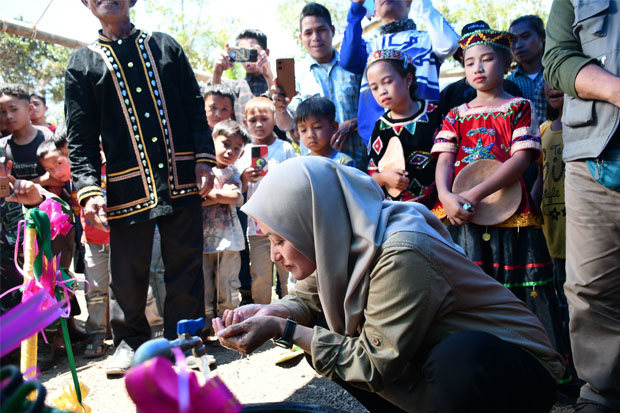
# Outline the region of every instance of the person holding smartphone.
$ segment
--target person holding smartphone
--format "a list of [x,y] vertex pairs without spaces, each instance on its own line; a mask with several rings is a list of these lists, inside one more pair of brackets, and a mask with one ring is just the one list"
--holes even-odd
[[[233,90],[235,97],[235,119],[241,123],[245,119],[244,106],[251,99],[267,92],[274,82],[274,76],[268,59],[270,51],[267,46],[267,37],[262,31],[255,29],[246,29],[237,35],[234,48],[227,44],[220,54],[214,65],[211,84],[224,84]],[[222,77],[224,71],[232,68],[235,63],[240,63],[246,73],[246,77],[236,80],[226,79]],[[238,49],[247,49],[247,53],[243,50]]]
[[[298,94],[292,98],[286,97],[278,80],[272,90],[272,97],[276,106],[276,123],[281,130],[290,130],[294,128],[294,114],[299,104],[308,97],[321,96],[330,99],[336,106],[336,121],[340,125],[329,142],[333,148],[350,156],[358,168],[365,171],[367,163],[367,149],[357,132],[357,114],[361,76],[347,71],[341,66],[339,52],[333,48],[332,41],[335,31],[329,10],[319,3],[309,3],[302,9],[300,17],[300,39],[310,57],[295,65]],[[301,143],[300,150],[302,155],[306,155],[310,151]]]
[[[291,144],[280,139],[277,139],[274,133],[275,121],[274,116],[275,110],[274,103],[266,97],[258,97],[249,101],[246,105],[246,125],[250,132],[252,143],[245,145],[244,153],[236,164],[237,169],[241,170],[242,192],[247,192],[247,200],[251,198],[259,186],[262,178],[276,168],[278,164],[296,156]],[[249,247],[252,301],[258,304],[270,304],[272,296],[273,263],[269,253],[269,239],[260,229],[254,219],[248,217],[247,228],[247,235]],[[281,265],[277,263],[276,267],[279,277],[282,297],[288,294],[288,271]]]

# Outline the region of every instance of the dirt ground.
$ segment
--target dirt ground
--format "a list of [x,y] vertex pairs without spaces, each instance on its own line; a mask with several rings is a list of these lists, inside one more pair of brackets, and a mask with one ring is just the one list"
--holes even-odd
[[[219,375],[241,403],[294,402],[325,406],[345,412],[360,413],[368,411],[345,391],[336,384],[317,374],[302,357],[296,359],[297,363],[290,364],[285,367],[276,366],[275,362],[285,350],[268,343],[248,357],[214,344],[208,346],[209,353],[215,356],[217,362],[211,368]],[[91,389],[84,402],[92,408],[93,413],[124,412],[136,412],[135,406],[126,392],[124,381],[121,377],[108,379],[105,373],[105,360],[112,355],[112,349],[108,349],[105,357],[97,359],[87,359],[82,356],[83,347],[76,349],[77,356],[76,360],[79,379]],[[65,356],[50,370],[43,373],[40,378],[48,391],[47,404],[52,406],[52,400],[62,393],[62,388],[72,382]],[[564,403],[557,403],[551,413],[574,413],[573,405]]]
[[[359,413],[368,411],[359,402],[336,384],[318,375],[302,356],[294,360],[297,362],[288,362],[284,367],[275,364],[285,350],[268,343],[249,356],[225,349],[216,342],[207,344],[208,352],[216,358],[216,362],[211,369],[219,375],[241,403],[293,402],[325,406],[344,412]],[[104,357],[93,359],[83,358],[84,344],[74,349],[79,380],[90,388],[90,392],[84,399],[85,404],[92,408],[93,413],[126,412],[135,412],[136,409],[127,392],[122,377],[108,378],[105,373],[106,360],[112,355],[114,349],[108,348]],[[40,379],[48,391],[46,404],[51,406],[55,398],[62,394],[63,388],[72,383],[66,356],[60,356],[53,368],[41,374]],[[570,401],[564,399],[564,403],[556,403],[551,413],[573,413],[574,409]],[[78,325],[83,326],[86,307],[82,297],[78,296],[83,310],[82,315],[78,317]]]

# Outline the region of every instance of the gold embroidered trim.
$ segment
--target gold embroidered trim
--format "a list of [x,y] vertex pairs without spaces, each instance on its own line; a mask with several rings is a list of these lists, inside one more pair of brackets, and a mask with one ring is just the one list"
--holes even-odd
[[[536,216],[531,213],[522,213],[520,214],[515,214],[511,217],[505,221],[501,223],[496,225],[492,225],[492,227],[517,227],[536,226],[540,226],[542,223],[540,217]],[[430,211],[441,220],[447,218],[447,214],[445,210],[441,204]]]
[[136,177],[141,176],[141,174],[139,170],[136,171],[122,176],[110,177],[108,177],[108,182],[117,182],[128,179]]
[[[135,136],[129,115],[124,100],[115,70],[102,48],[106,48],[118,66],[121,77],[126,86],[127,96],[133,112],[137,113],[126,78],[119,61],[112,48],[108,45],[104,44],[100,44],[101,49],[93,45],[87,46],[92,50],[100,55],[107,67],[115,87],[130,136],[138,165],[144,189],[145,197],[119,206],[108,206],[108,219],[118,219],[146,210],[151,209],[157,205],[157,194],[155,190],[150,193],[144,171],[140,163],[140,154],[136,142]],[[145,159],[148,165],[151,180],[154,184],[154,179],[148,155],[145,150]],[[136,126],[137,126],[141,144],[145,148],[140,123],[136,119]],[[124,208],[130,208],[131,210],[125,213],[114,214]],[[148,203],[151,205],[140,205]],[[152,194],[153,198],[149,198]],[[134,206],[137,209],[133,210]]]
[[433,208],[431,211],[435,216],[441,220],[442,219],[447,217],[447,215],[443,207],[444,206],[439,205],[439,206]]
[[541,226],[542,222],[541,218],[530,213],[522,213],[518,214],[515,214],[505,221],[501,223],[493,226],[498,227],[516,227],[537,226]]
[[103,196],[103,193],[102,189],[98,186],[92,185],[94,186],[87,186],[81,189],[77,192],[78,203],[81,204],[84,199],[88,197],[95,196]]
[[[172,164],[172,171],[174,187],[176,189],[185,188],[189,185],[179,185],[176,163],[170,159],[168,151],[168,145],[166,142],[166,135],[164,129],[168,128],[168,133],[167,137],[169,142],[169,148],[171,152],[172,160],[174,160],[176,155],[174,145],[173,132],[167,110],[167,106],[162,87],[160,78],[157,67],[152,63],[156,60],[153,57],[148,41],[152,38],[149,32],[142,43],[151,63],[150,69],[152,70],[155,82],[159,91],[159,97],[164,115],[165,123],[166,127],[161,126],[161,131],[164,138],[164,143],[166,146],[166,156],[168,165]],[[148,82],[150,92],[156,108],[158,107],[151,83]],[[170,187],[170,184],[168,187],[169,193],[172,198],[178,197]],[[141,58],[144,70],[148,81],[148,72],[143,58]],[[162,125],[161,117],[158,110],[155,111],[159,120],[159,124]]]
[[119,172],[112,173],[108,173],[107,175],[109,178],[118,176],[122,175],[135,171],[139,171],[139,167],[133,167],[135,168],[130,168],[126,170]]

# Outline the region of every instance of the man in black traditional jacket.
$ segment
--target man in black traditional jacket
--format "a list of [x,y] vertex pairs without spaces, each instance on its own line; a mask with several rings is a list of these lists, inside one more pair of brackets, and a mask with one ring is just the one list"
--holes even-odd
[[[149,278],[150,257],[155,225],[160,228],[167,294],[164,306],[164,334],[167,339],[175,337],[177,320],[204,315],[203,295],[201,197],[206,195],[212,186],[211,166],[214,162],[213,144],[207,124],[201,94],[192,69],[180,45],[167,34],[142,32],[131,25],[129,12],[137,0],[81,0],[101,22],[98,40],[73,54],[66,71],[65,105],[72,174],[79,202],[85,209],[87,219],[99,228],[110,231],[111,303],[111,323],[116,350],[106,367],[106,374],[122,374],[130,365],[134,350],[150,337],[150,329],[144,312]],[[101,182],[100,139],[106,157],[107,187],[104,192]]]

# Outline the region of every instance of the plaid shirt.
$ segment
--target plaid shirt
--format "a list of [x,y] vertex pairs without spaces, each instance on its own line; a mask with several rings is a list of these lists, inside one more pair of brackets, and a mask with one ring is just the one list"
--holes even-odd
[[268,85],[266,79],[261,75],[255,76],[247,73],[245,79],[249,86],[254,96],[260,96],[264,94],[268,91]]
[[296,67],[296,75],[299,76],[297,88],[300,94],[294,97],[289,107],[294,112],[298,104],[302,101],[310,97],[317,96],[322,96],[331,100],[336,107],[336,121],[340,123],[348,120],[357,118],[357,112],[361,79],[361,75],[356,75],[343,69],[339,63],[339,52],[335,51],[334,57],[330,63],[326,64],[320,64],[312,59],[302,63],[300,67]]
[[537,127],[547,119],[547,102],[544,93],[544,86],[543,69],[541,69],[533,80],[524,72],[520,66],[517,66],[516,70],[506,78],[516,83],[520,89],[524,98],[530,100],[535,116],[534,126]]

